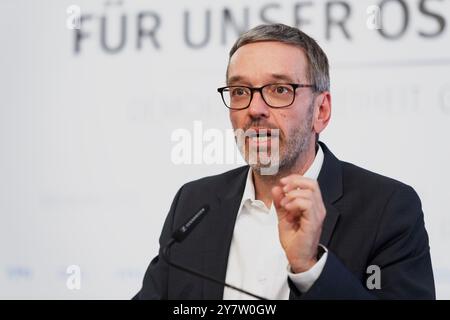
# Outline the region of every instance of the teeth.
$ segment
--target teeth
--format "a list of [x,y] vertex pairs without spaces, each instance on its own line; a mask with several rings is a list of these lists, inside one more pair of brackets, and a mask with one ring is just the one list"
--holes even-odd
[[270,134],[266,133],[253,133],[255,134],[251,134],[248,136],[252,138],[259,137],[263,137],[270,136]]
[[259,142],[266,142],[268,139],[268,137],[266,136],[259,136],[258,138]]
[[[255,143],[257,141],[264,142],[268,139],[274,138],[277,139],[279,135],[278,129],[261,129],[257,131],[252,129],[252,130],[246,133],[246,136],[251,139],[254,139]],[[260,140],[255,140],[258,139]]]
[[251,138],[253,142],[258,142],[262,143],[263,142],[267,142],[270,138],[266,136],[256,136]]

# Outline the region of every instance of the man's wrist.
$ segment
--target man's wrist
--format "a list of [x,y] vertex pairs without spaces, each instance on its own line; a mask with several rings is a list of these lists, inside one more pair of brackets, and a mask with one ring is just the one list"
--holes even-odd
[[314,258],[311,259],[308,263],[300,265],[295,266],[291,265],[291,269],[292,273],[296,274],[305,272],[311,269],[320,259],[326,251],[323,246],[319,245],[317,249],[317,252]]
[[320,276],[325,265],[327,260],[327,249],[321,245],[319,245],[318,251],[317,255],[318,259],[314,266],[308,270],[304,272],[300,273],[293,273],[291,266],[288,266],[288,276],[290,280],[297,289],[302,293],[307,292],[317,280]]

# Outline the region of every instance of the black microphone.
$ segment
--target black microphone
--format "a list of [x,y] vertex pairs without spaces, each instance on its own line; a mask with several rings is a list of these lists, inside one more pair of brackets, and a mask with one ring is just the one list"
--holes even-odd
[[169,250],[172,245],[176,243],[181,243],[188,235],[199,223],[209,210],[210,209],[209,205],[204,205],[187,221],[179,228],[173,232],[171,238],[168,242],[162,249],[162,255],[163,260],[170,265],[180,270],[196,276],[213,282],[230,288],[253,297],[260,300],[269,300],[262,297],[242,289],[234,286],[223,281],[210,276],[188,268],[178,264],[170,260],[169,255]]

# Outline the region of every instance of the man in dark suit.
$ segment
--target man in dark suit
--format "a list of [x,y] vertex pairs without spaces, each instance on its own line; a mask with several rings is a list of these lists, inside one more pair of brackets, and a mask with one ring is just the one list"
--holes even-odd
[[[170,251],[170,259],[189,268],[271,299],[435,299],[435,293],[428,241],[420,200],[412,188],[402,183],[338,160],[318,138],[329,122],[331,114],[331,96],[329,90],[328,61],[326,55],[314,40],[296,28],[276,24],[256,27],[241,36],[231,50],[227,74],[227,86],[218,89],[226,106],[230,109],[230,119],[234,129],[244,134],[237,134],[238,146],[249,165],[216,176],[204,178],[184,185],[176,195],[165,222],[160,239],[161,247],[165,246],[174,231],[206,202],[211,210],[182,243],[175,244]],[[248,299],[246,295],[171,267],[158,255],[151,263],[145,275],[142,288],[134,298],[139,299]]]

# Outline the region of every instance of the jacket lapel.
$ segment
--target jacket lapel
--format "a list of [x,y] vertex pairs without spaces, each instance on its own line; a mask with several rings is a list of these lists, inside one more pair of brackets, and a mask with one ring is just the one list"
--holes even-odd
[[[211,218],[210,225],[213,229],[204,244],[203,267],[203,272],[208,275],[220,280],[225,281],[230,247],[236,219],[245,186],[245,182],[249,168],[250,167],[246,166],[238,169],[240,169],[237,174],[230,178],[230,180],[220,189],[224,192],[219,192],[214,206],[211,207]],[[203,284],[203,293],[204,299],[218,300],[223,298],[224,287],[220,285],[204,279]]]
[[334,205],[337,200],[343,196],[342,167],[340,162],[331,152],[323,142],[319,142],[324,153],[324,161],[318,178],[318,182],[321,190],[323,200],[327,211],[322,230],[320,241],[322,245],[326,246],[328,245],[339,217],[339,212]]

